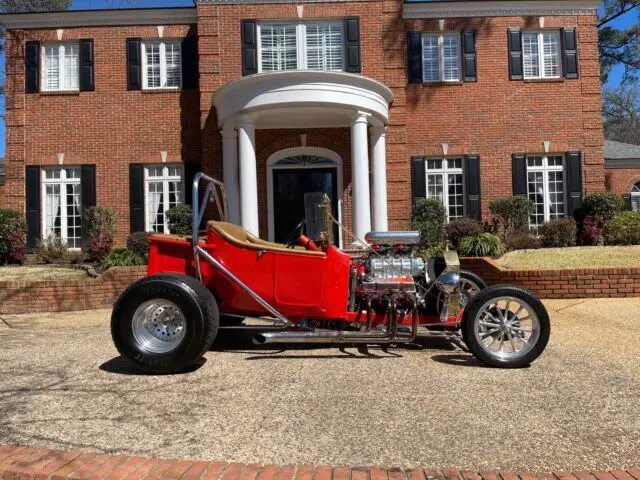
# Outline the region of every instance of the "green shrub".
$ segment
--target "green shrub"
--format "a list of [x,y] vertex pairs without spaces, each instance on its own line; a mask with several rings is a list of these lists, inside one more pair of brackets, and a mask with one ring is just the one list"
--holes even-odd
[[506,250],[499,236],[488,233],[482,233],[478,235],[461,239],[458,246],[458,253],[462,256],[469,256],[476,257],[485,256],[496,257],[502,255]]
[[509,233],[505,236],[506,245],[508,250],[515,250],[538,249],[542,247],[541,239],[533,232],[527,228],[522,228]]
[[540,226],[538,230],[542,240],[542,245],[547,248],[552,247],[571,247],[576,245],[576,234],[577,236],[576,222],[570,218],[560,219],[552,220]]
[[86,259],[86,255],[83,251],[79,250],[68,250],[66,256],[66,260],[71,264],[82,264]]
[[636,245],[640,244],[640,212],[627,211],[616,214],[606,231],[605,237],[608,244],[623,245]]
[[626,206],[624,198],[621,196],[612,192],[590,193],[583,198],[581,207],[578,214],[580,218],[592,217],[600,223],[601,228],[606,228],[617,213],[622,212]]
[[25,237],[27,228],[22,213],[17,211],[6,209],[0,209],[0,265],[8,263],[22,263],[25,253]]
[[457,247],[459,240],[465,237],[479,235],[477,234],[483,233],[483,224],[478,220],[467,218],[462,218],[450,222],[446,227],[447,238],[453,247]]
[[528,226],[529,218],[533,210],[533,202],[527,198],[518,196],[497,199],[489,202],[489,208],[492,216],[497,218],[502,232],[504,235],[515,230]]
[[168,210],[166,213],[169,225],[169,229],[172,234],[189,235],[192,233],[192,209],[190,205],[181,204]]
[[436,199],[423,199],[416,202],[413,209],[411,221],[411,228],[420,231],[420,245],[422,249],[427,249],[439,246],[444,242],[444,238],[446,218],[446,211],[442,202]]
[[114,266],[126,266],[145,265],[147,262],[145,258],[130,250],[126,249],[115,249],[101,262],[101,268],[103,271]]
[[114,223],[115,213],[112,209],[103,207],[90,207],[85,209],[83,214],[84,230],[87,236],[89,243],[87,253],[89,260],[100,262],[108,255],[113,246],[115,231]]
[[48,237],[38,242],[36,249],[36,255],[39,262],[49,264],[63,262],[67,260],[68,247],[66,242],[61,237],[51,234]]
[[129,235],[127,239],[127,249],[132,251],[142,257],[148,258],[149,248],[149,241],[147,232],[134,232]]

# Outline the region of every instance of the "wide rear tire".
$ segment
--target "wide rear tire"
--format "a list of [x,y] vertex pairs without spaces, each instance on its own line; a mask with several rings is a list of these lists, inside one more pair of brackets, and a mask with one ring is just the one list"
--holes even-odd
[[527,366],[543,352],[548,342],[550,334],[550,323],[548,314],[542,302],[530,291],[521,287],[510,285],[496,285],[483,289],[471,298],[464,311],[461,328],[464,341],[474,355],[488,365],[503,368],[519,368]]
[[186,275],[170,274],[161,274],[143,278],[130,285],[120,296],[114,306],[111,321],[111,330],[113,341],[119,353],[141,370],[152,373],[175,373],[187,369],[200,359],[210,347],[217,334],[219,322],[219,313],[216,301],[212,293],[197,280]]

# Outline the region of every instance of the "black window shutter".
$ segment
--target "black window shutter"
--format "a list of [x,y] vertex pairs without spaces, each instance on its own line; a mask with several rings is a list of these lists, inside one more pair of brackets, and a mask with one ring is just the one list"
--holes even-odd
[[198,88],[198,79],[199,75],[198,68],[198,37],[194,36],[186,36],[182,42],[182,87],[186,89]]
[[353,17],[345,17],[344,22],[344,43],[346,63],[345,70],[352,73],[361,73],[360,40],[359,17],[355,16]]
[[422,49],[421,38],[421,33],[419,32],[411,31],[407,33],[407,53],[408,79],[409,83],[422,83],[423,79]]
[[510,80],[523,80],[523,73],[521,37],[521,31],[516,29],[508,29],[509,67]]
[[512,180],[513,196],[527,196],[527,179],[526,156],[525,154],[512,154]]
[[40,41],[27,41],[25,47],[25,93],[37,93],[39,90],[39,70],[40,48]]
[[126,43],[127,71],[127,90],[141,90],[141,75],[142,71],[141,64],[141,39],[137,38],[127,38]]
[[464,169],[466,193],[465,197],[466,205],[466,216],[472,218],[480,220],[481,216],[480,189],[480,159],[479,155],[468,155],[466,158],[466,164]]
[[241,37],[242,59],[242,75],[244,76],[258,73],[257,44],[256,20],[241,20]]
[[[81,165],[81,201],[82,203],[81,214],[84,215],[85,210],[90,207],[96,206],[96,165]],[[87,232],[84,229],[84,225],[83,223],[82,242],[82,247],[89,247]]]
[[80,42],[80,91],[92,91],[95,89],[94,78],[94,46],[93,39],[81,39]]
[[193,200],[192,195],[192,191],[193,181],[195,176],[201,169],[200,162],[188,162],[184,164],[185,174],[184,178],[185,196],[185,204],[191,205]]
[[40,167],[36,166],[28,166],[26,169],[26,212],[27,234],[27,250],[30,254],[35,251],[38,242],[40,238],[40,203],[41,199],[40,180]]
[[476,32],[472,29],[467,29],[462,32],[463,58],[463,68],[464,76],[463,78],[465,82],[477,82],[476,51]]
[[564,28],[561,35],[562,41],[563,63],[563,67],[564,77],[568,79],[577,79],[579,76],[576,28]]
[[567,174],[567,187],[569,199],[568,204],[568,214],[572,216],[576,210],[580,208],[582,199],[582,189],[581,166],[581,152],[567,152],[566,157],[567,160],[565,169]]
[[144,213],[144,188],[143,165],[139,164],[130,164],[129,168],[130,180],[130,189],[129,193],[130,197],[130,233],[132,233],[145,230]]
[[412,157],[411,170],[412,204],[415,204],[417,200],[426,199],[426,182],[425,159],[422,157]]

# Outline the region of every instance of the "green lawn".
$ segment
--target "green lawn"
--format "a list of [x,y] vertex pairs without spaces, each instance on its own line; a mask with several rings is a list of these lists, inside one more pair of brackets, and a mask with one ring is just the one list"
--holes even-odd
[[586,247],[556,248],[532,250],[524,250],[509,252],[496,261],[505,268],[512,269],[557,268],[578,268],[632,266],[640,266],[640,246],[612,246],[610,247]]
[[29,281],[52,280],[81,280],[89,278],[87,272],[82,269],[67,268],[42,265],[40,266],[6,266],[0,267],[0,281]]

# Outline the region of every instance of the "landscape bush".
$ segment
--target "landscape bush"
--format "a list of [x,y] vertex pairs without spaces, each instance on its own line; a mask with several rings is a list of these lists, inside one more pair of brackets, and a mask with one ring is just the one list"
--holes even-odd
[[615,215],[606,231],[605,237],[607,244],[618,245],[636,245],[640,244],[640,212],[626,211]]
[[540,226],[539,233],[541,237],[542,245],[547,248],[554,247],[571,247],[576,245],[576,222],[571,218],[564,218],[552,220]]
[[462,256],[479,257],[483,256],[498,257],[505,253],[506,249],[499,236],[489,233],[483,233],[470,237],[466,237],[461,239],[458,245],[458,253]]
[[172,234],[185,235],[190,235],[192,232],[192,209],[190,205],[182,204],[167,210],[166,214],[169,225],[169,230]]
[[420,247],[424,250],[440,246],[444,242],[446,217],[446,211],[441,201],[434,199],[423,199],[417,201],[413,209],[411,220],[411,228],[420,232]]
[[47,237],[39,241],[36,247],[36,255],[38,262],[47,264],[65,262],[67,259],[68,247],[66,242],[61,237],[51,234]]
[[578,235],[581,244],[587,246],[602,246],[604,243],[604,239],[599,221],[592,217],[587,217],[582,220],[580,229]]
[[103,271],[115,266],[129,266],[144,265],[147,263],[147,259],[137,253],[125,248],[121,248],[119,249],[114,249],[101,263],[100,267]]
[[541,239],[533,232],[527,228],[514,230],[505,236],[505,242],[508,250],[515,250],[538,249],[542,247]]
[[127,249],[135,253],[144,258],[148,258],[149,248],[149,241],[147,232],[134,232],[129,235],[127,239]]
[[483,233],[483,224],[478,220],[467,218],[460,218],[449,223],[446,227],[446,232],[447,238],[453,247],[456,248],[460,240],[465,237],[479,235],[477,234]]
[[87,256],[90,261],[101,262],[109,253],[113,247],[115,231],[114,223],[115,213],[112,209],[103,207],[90,207],[84,210],[83,221],[84,230],[87,236],[88,242]]
[[21,263],[24,259],[26,251],[25,234],[26,236],[26,225],[22,213],[17,211],[6,209],[0,209],[0,266],[9,263]]
[[528,224],[530,215],[533,210],[533,202],[527,198],[519,196],[513,196],[515,197],[501,198],[489,202],[489,208],[492,216],[497,218],[502,234],[506,236],[506,234],[518,229],[525,228]]
[[595,219],[599,222],[602,229],[606,229],[609,224],[613,219],[616,214],[625,210],[626,204],[623,197],[612,192],[601,192],[584,195],[581,207],[577,216],[584,218],[591,217]]

